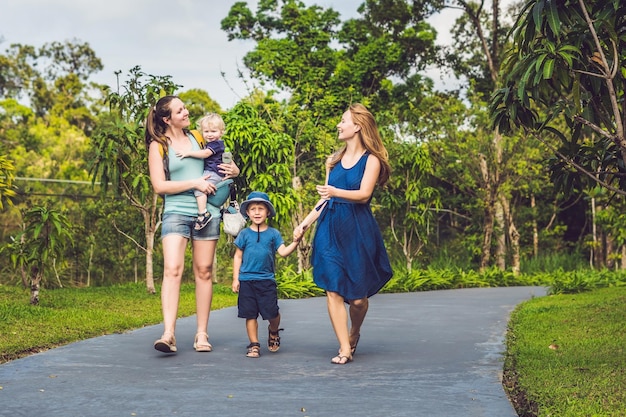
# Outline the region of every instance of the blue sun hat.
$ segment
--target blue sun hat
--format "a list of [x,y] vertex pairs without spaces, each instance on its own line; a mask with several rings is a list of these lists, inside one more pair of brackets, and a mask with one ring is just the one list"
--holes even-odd
[[270,201],[269,197],[265,192],[254,191],[250,193],[245,201],[241,203],[240,208],[241,213],[246,219],[248,218],[247,211],[248,206],[250,203],[259,202],[264,203],[267,207],[269,211],[268,217],[272,217],[276,215],[276,211],[275,211],[274,207]]

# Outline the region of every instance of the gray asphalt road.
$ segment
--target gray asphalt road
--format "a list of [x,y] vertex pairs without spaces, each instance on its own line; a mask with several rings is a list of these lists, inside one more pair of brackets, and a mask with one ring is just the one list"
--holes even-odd
[[[332,365],[329,360],[337,352],[337,344],[327,316],[325,298],[279,301],[285,331],[281,333],[282,343],[279,353],[268,353],[264,343],[261,358],[251,359],[244,356],[247,340],[243,320],[237,318],[236,307],[212,312],[209,329],[214,352],[198,353],[192,349],[195,327],[195,316],[179,320],[177,333],[178,351],[177,355],[164,355],[154,350],[151,343],[161,335],[161,326],[150,326],[131,332],[100,337],[75,343],[0,365],[0,416],[281,416],[308,416],[515,417],[515,413],[500,383],[506,327],[509,314],[517,304],[532,297],[545,295],[545,289],[538,286],[451,290],[402,294],[380,294],[373,297],[354,361],[346,366]],[[260,322],[260,338],[265,342],[267,322]]]

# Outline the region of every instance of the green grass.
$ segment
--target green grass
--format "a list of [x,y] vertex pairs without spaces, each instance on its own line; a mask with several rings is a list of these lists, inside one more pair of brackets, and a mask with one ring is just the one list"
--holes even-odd
[[[162,319],[159,293],[152,295],[147,292],[144,284],[89,288],[67,288],[41,291],[39,305],[33,306],[29,304],[30,293],[28,289],[10,286],[0,286],[0,363],[22,357],[32,353],[80,340],[107,334],[116,333],[160,323]],[[212,306],[213,310],[236,305],[237,297],[230,288],[222,285],[214,285],[214,294]],[[193,284],[182,284],[179,309],[179,317],[187,316],[195,314],[195,297]]]
[[519,305],[511,316],[507,338],[507,354],[505,362],[505,386],[509,387],[520,416],[599,417],[621,417],[625,415],[626,405],[626,315],[624,311],[626,304],[626,288],[622,287],[596,289],[587,293],[555,295],[533,299]]

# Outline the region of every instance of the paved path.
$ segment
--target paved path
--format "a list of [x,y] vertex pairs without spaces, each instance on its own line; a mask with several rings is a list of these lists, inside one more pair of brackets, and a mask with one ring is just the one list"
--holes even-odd
[[[545,289],[538,287],[511,287],[436,291],[402,294],[380,294],[373,297],[354,361],[346,366],[330,365],[330,358],[336,353],[337,345],[326,311],[325,298],[279,301],[283,319],[282,346],[278,353],[269,353],[263,343],[262,358],[250,359],[243,356],[247,342],[243,320],[236,317],[236,307],[212,312],[209,328],[214,352],[197,354],[192,348],[195,326],[195,316],[179,320],[177,333],[178,351],[177,355],[165,355],[153,350],[152,343],[161,333],[161,326],[152,326],[126,333],[93,338],[0,365],[0,416],[213,416],[217,417],[274,416],[325,417],[329,416],[388,417],[516,417],[501,385],[503,343],[509,314],[518,303],[531,297],[545,295]],[[262,340],[266,339],[266,322],[260,322]]]

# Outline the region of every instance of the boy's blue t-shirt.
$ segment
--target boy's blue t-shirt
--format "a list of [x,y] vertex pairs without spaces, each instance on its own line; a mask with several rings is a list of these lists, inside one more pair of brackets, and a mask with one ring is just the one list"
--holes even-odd
[[205,142],[205,149],[210,149],[214,152],[212,155],[204,159],[204,170],[214,172],[218,174],[222,177],[225,175],[219,172],[218,165],[222,163],[222,155],[225,150],[225,144],[223,140],[219,139],[218,140]]
[[237,247],[243,251],[242,260],[239,276],[239,281],[252,280],[275,279],[275,254],[278,248],[285,242],[277,229],[270,227],[266,230],[260,233],[248,227],[239,233],[234,243]]

